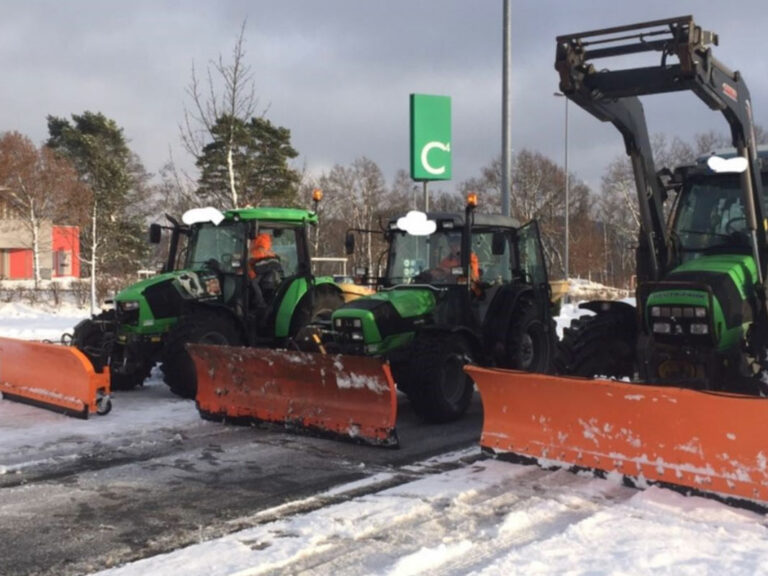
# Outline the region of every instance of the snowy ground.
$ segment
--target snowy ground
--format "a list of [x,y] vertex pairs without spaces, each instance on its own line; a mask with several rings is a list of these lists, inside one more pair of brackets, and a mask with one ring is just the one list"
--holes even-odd
[[[334,574],[340,576],[363,574],[395,575],[438,574],[691,574],[768,575],[768,517],[699,498],[687,498],[659,487],[640,492],[613,481],[479,458],[479,448],[449,454],[396,472],[412,476],[412,480],[394,485],[386,472],[238,520],[238,526],[250,526],[232,534],[98,573],[111,576],[180,575]],[[0,476],[7,476],[56,450],[57,457],[85,438],[104,443],[130,429],[132,436],[151,433],[152,425],[181,426],[199,421],[193,405],[169,397],[162,385],[149,385],[137,394],[156,396],[139,415],[117,405],[109,416],[82,421],[6,401],[0,401]],[[4,303],[0,307],[0,336],[56,340],[88,313],[69,307],[56,311]],[[565,305],[559,328],[574,314],[575,306]]]

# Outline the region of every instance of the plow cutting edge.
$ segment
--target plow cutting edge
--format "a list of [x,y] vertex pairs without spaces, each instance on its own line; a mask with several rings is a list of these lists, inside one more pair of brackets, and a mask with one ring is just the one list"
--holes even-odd
[[249,422],[265,422],[283,424],[290,428],[297,428],[375,445],[396,446],[398,442],[395,428],[397,405],[396,391],[388,364],[376,359],[342,355],[325,355],[305,352],[188,344],[188,349],[196,367],[198,384],[197,405],[202,416],[209,419]]
[[484,419],[481,444],[484,449],[500,455],[509,454],[538,460],[541,465],[565,465],[623,475],[641,485],[645,482],[666,484],[728,499],[732,498],[768,505],[768,446],[762,432],[768,417],[768,399],[746,396],[601,380],[552,376],[467,366],[466,370],[478,386],[483,403]]

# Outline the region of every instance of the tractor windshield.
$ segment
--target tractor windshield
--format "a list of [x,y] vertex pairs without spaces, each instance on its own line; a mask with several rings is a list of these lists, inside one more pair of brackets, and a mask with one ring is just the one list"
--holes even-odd
[[223,272],[237,272],[242,270],[245,252],[245,241],[247,237],[246,223],[242,222],[224,221],[217,226],[209,222],[203,223],[194,227],[188,245],[184,267],[188,269],[200,269],[214,260]]
[[390,247],[388,273],[387,279],[389,284],[427,283],[436,284],[456,284],[458,277],[462,275],[460,255],[461,245],[461,231],[453,229],[449,230],[441,230],[429,235],[413,235],[400,231],[395,232]]
[[[428,283],[434,285],[453,285],[464,282],[465,272],[462,267],[461,256],[461,231],[454,229],[440,229],[428,236],[411,235],[404,232],[396,232],[392,240],[389,256],[389,272],[387,278],[389,285],[419,283]],[[512,260],[514,256],[508,239],[505,235],[496,251],[492,250],[494,234],[499,232],[477,228],[473,230],[469,268],[473,280],[490,283],[505,283],[510,281],[512,273]]]
[[749,251],[749,241],[739,176],[734,174],[692,177],[681,192],[673,227],[683,260],[693,258],[704,253],[728,251]]

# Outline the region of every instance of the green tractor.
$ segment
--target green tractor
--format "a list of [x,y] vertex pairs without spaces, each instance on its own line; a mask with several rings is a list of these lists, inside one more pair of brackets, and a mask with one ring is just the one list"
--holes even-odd
[[[181,223],[168,216],[170,225],[151,224],[149,242],[158,244],[168,235],[168,257],[162,273],[129,286],[116,295],[113,308],[80,323],[74,330],[73,343],[86,354],[98,370],[109,367],[113,389],[129,389],[142,384],[156,362],[161,361],[165,381],[174,393],[185,398],[194,398],[196,393],[196,372],[184,345],[191,342],[236,346],[282,346],[306,324],[328,321],[333,310],[343,304],[342,290],[330,278],[312,276],[307,229],[317,224],[316,212],[292,208],[258,207],[232,210],[222,213],[213,208],[194,209],[185,214]],[[262,235],[267,235],[279,266],[266,278],[254,278],[249,267],[249,245]]]
[[[392,219],[384,232],[388,247],[385,277],[378,279],[378,292],[349,302],[332,313],[332,330],[321,339],[328,352],[388,359],[398,389],[407,395],[416,413],[429,422],[447,422],[458,418],[467,410],[475,387],[462,368],[469,363],[548,373],[554,356],[556,338],[550,300],[550,291],[537,223],[533,221],[521,227],[510,217],[475,213],[476,196],[472,195],[464,213],[411,212],[404,217]],[[354,232],[347,235],[347,251],[351,252],[354,246]]]
[[[562,374],[639,378],[642,382],[691,388],[766,395],[768,388],[764,376],[768,346],[768,241],[766,230],[764,190],[768,180],[765,150],[757,153],[750,96],[743,77],[715,60],[708,45],[717,42],[717,36],[696,26],[690,16],[559,37],[556,63],[562,93],[598,119],[611,122],[620,131],[633,166],[641,224],[637,255],[637,308],[622,302],[591,302],[581,306],[596,314],[576,320],[564,332],[557,368]],[[713,110],[721,112],[729,125],[734,149],[704,158],[693,165],[656,171],[642,104],[637,96],[690,90]],[[593,63],[595,59],[636,54],[649,51],[661,53],[661,65],[612,71]]]

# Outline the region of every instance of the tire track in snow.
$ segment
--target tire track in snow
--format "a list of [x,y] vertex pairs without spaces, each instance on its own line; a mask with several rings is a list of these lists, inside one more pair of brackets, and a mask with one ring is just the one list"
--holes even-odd
[[[520,466],[492,461],[482,461],[462,469],[431,475],[420,480],[316,511],[305,517],[292,517],[265,526],[242,543],[269,554],[270,562],[259,562],[238,576],[269,574],[334,574],[338,576],[367,573],[407,575],[412,574],[466,574],[513,549],[556,535],[618,501],[622,501],[635,494],[636,490],[560,471],[552,472],[531,466]],[[480,490],[465,491],[460,488],[463,476],[489,471],[495,480]],[[364,513],[355,515],[355,508]]]

